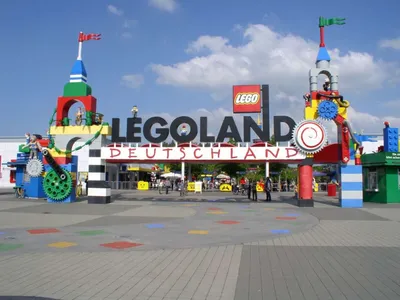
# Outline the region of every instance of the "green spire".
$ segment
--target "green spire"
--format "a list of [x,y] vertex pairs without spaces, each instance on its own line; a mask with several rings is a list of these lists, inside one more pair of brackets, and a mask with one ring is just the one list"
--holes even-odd
[[323,27],[333,25],[344,25],[346,19],[344,18],[336,18],[326,19],[322,17],[320,17],[319,20],[319,27]]

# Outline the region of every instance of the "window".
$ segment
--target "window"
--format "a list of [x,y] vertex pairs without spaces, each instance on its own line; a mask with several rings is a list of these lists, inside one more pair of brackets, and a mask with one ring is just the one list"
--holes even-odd
[[367,170],[367,184],[366,186],[367,190],[372,191],[378,191],[378,176],[376,168],[371,168]]

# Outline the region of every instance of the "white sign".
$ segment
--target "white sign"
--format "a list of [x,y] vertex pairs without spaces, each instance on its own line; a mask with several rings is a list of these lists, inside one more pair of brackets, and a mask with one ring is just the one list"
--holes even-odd
[[103,147],[101,150],[101,159],[120,161],[133,162],[138,161],[155,162],[188,161],[186,162],[213,161],[231,161],[235,162],[244,161],[260,162],[271,161],[281,161],[285,162],[290,161],[300,161],[305,159],[305,155],[301,154],[296,148],[290,147],[123,147]]
[[194,193],[202,193],[202,187],[203,183],[200,181],[196,181],[195,184],[195,189]]

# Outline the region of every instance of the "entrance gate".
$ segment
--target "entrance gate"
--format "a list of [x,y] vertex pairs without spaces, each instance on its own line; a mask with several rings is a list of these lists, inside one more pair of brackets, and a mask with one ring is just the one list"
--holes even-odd
[[[49,128],[48,149],[44,155],[44,175],[40,172],[43,165],[36,159],[29,161],[27,169],[31,176],[44,176],[45,190],[49,202],[71,202],[75,201],[74,188],[76,184],[77,157],[72,154],[83,146],[72,149],[73,143],[79,139],[86,140],[85,146],[89,146],[88,191],[89,203],[111,203],[111,190],[105,180],[105,162],[125,163],[130,162],[153,163],[180,162],[184,164],[197,162],[252,163],[280,162],[298,164],[298,206],[313,206],[312,171],[313,164],[329,163],[339,164],[340,202],[341,207],[362,207],[362,171],[359,158],[362,148],[353,133],[347,117],[347,111],[351,104],[339,92],[338,73],[330,67],[330,57],[324,43],[324,25],[333,23],[320,20],[320,33],[321,41],[315,67],[309,71],[310,91],[304,95],[304,120],[296,123],[293,119],[287,116],[273,116],[274,128],[274,137],[277,142],[290,142],[290,147],[270,147],[267,143],[270,138],[269,91],[268,85],[234,86],[233,113],[259,113],[259,123],[249,116],[243,116],[243,138],[239,133],[234,118],[230,116],[225,117],[217,136],[208,136],[207,117],[201,117],[199,123],[187,116],[177,117],[167,129],[168,122],[160,117],[152,117],[145,121],[141,128],[142,120],[135,111],[133,117],[127,120],[126,136],[120,136],[119,127],[119,119],[112,119],[113,128],[103,120],[103,115],[96,111],[97,99],[92,96],[92,89],[87,83],[87,73],[81,58],[82,45],[84,41],[100,39],[100,35],[80,33],[78,57],[70,74],[70,81],[65,85],[63,96],[59,97],[55,111],[56,119],[51,119]],[[327,145],[327,133],[319,119],[334,121],[337,126],[338,143]],[[79,110],[76,115],[76,125],[71,125],[68,116],[71,105],[77,101],[84,105],[85,111]],[[161,147],[162,143],[169,137],[176,141],[175,147]],[[318,77],[321,73],[327,78],[322,90],[318,90]],[[178,133],[178,127],[186,123],[191,130]],[[258,136],[262,143],[250,144],[252,134]],[[289,132],[283,135],[280,128],[283,122],[289,127]],[[238,147],[223,142],[228,139],[236,140]],[[150,144],[140,146],[142,135]],[[196,138],[199,134],[200,145],[192,143]],[[38,147],[38,143],[31,139],[30,146],[34,144]],[[114,144],[107,142],[110,135]],[[60,191],[59,186],[65,187]],[[211,144],[211,148],[204,145]],[[158,123],[159,127],[153,130]]]

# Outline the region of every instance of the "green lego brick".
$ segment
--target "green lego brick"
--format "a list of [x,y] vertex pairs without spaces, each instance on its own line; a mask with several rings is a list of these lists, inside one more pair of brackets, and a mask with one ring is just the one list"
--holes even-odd
[[23,147],[27,144],[20,144],[19,147],[19,152],[25,153],[29,153],[30,152],[30,148],[28,147],[27,147],[23,149]]
[[67,83],[64,87],[64,91],[63,95],[64,97],[81,96],[87,96],[92,95],[92,88],[87,84],[83,82],[78,82],[74,83]]

